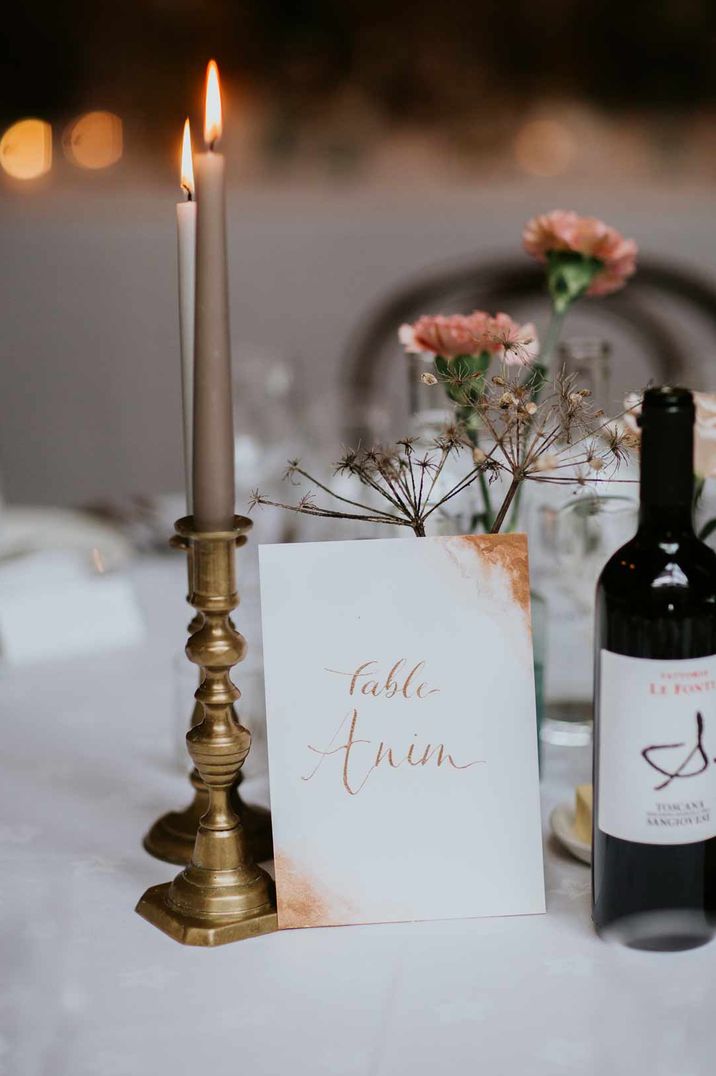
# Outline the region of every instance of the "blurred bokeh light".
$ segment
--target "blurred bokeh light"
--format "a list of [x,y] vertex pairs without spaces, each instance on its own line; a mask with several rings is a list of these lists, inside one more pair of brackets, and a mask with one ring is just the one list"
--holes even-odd
[[94,170],[101,169],[111,166],[121,159],[123,151],[123,127],[121,119],[113,113],[106,111],[92,111],[81,116],[70,125],[64,134],[63,145],[66,157],[79,167]]
[[575,141],[568,128],[560,122],[548,119],[526,122],[517,133],[514,144],[514,154],[518,165],[527,175],[549,178],[563,174],[569,167],[575,157]]
[[37,178],[48,172],[52,165],[52,127],[42,119],[28,118],[15,123],[5,131],[0,142],[0,164],[6,173],[16,179],[29,180]]

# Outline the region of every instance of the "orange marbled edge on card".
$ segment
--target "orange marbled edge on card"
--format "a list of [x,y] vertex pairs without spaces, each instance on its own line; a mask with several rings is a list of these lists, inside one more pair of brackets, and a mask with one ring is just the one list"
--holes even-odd
[[467,535],[458,537],[451,540],[465,545],[479,556],[481,561],[490,566],[498,566],[504,570],[508,577],[515,602],[528,614],[530,609],[530,594],[527,539],[524,534],[498,534],[496,535]]
[[351,904],[326,892],[318,881],[305,871],[300,869],[293,859],[281,852],[276,852],[275,865],[279,928],[283,929],[315,926],[338,925],[352,921],[349,914],[355,910]]

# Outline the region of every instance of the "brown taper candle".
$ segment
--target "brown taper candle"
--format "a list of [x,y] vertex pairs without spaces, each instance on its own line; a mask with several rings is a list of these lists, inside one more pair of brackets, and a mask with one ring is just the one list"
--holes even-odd
[[196,159],[197,201],[196,280],[193,420],[193,510],[196,529],[202,531],[231,529],[233,521],[235,498],[234,469],[234,447],[225,214],[225,159],[213,149],[221,133],[221,107],[216,64],[212,60],[207,71],[205,138],[208,149]]

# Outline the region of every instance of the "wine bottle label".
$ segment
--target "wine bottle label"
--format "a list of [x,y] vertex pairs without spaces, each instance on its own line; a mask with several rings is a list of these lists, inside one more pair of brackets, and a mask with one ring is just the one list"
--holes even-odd
[[602,832],[632,842],[669,845],[693,843],[716,837],[716,655],[689,660],[658,660],[630,657],[602,650],[600,658],[597,801],[597,825]]

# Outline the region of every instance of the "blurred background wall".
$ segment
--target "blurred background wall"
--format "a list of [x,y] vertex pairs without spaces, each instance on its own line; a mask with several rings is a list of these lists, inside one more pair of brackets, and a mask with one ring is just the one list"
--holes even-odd
[[[232,332],[239,386],[239,421],[253,422],[262,400],[269,411],[278,376],[284,393],[281,411],[322,443],[336,447],[344,433],[348,349],[376,308],[390,293],[443,268],[521,258],[518,238],[526,218],[556,205],[602,216],[637,241],[647,257],[692,273],[710,289],[716,282],[716,7],[707,0],[497,2],[453,0],[422,8],[395,0],[313,0],[291,3],[274,0],[128,0],[115,7],[72,0],[61,5],[33,1],[4,12],[0,69],[0,235],[0,480],[5,498],[18,503],[85,504],[181,488],[179,369],[176,309],[174,203],[179,200],[178,147],[184,115],[192,116],[197,149],[204,66],[210,55],[219,60],[225,92],[229,190]],[[683,378],[698,388],[716,389],[716,328],[694,312],[658,303],[687,354]],[[651,377],[649,359],[623,335],[614,340],[615,396]],[[380,361],[400,363],[398,348]]]

